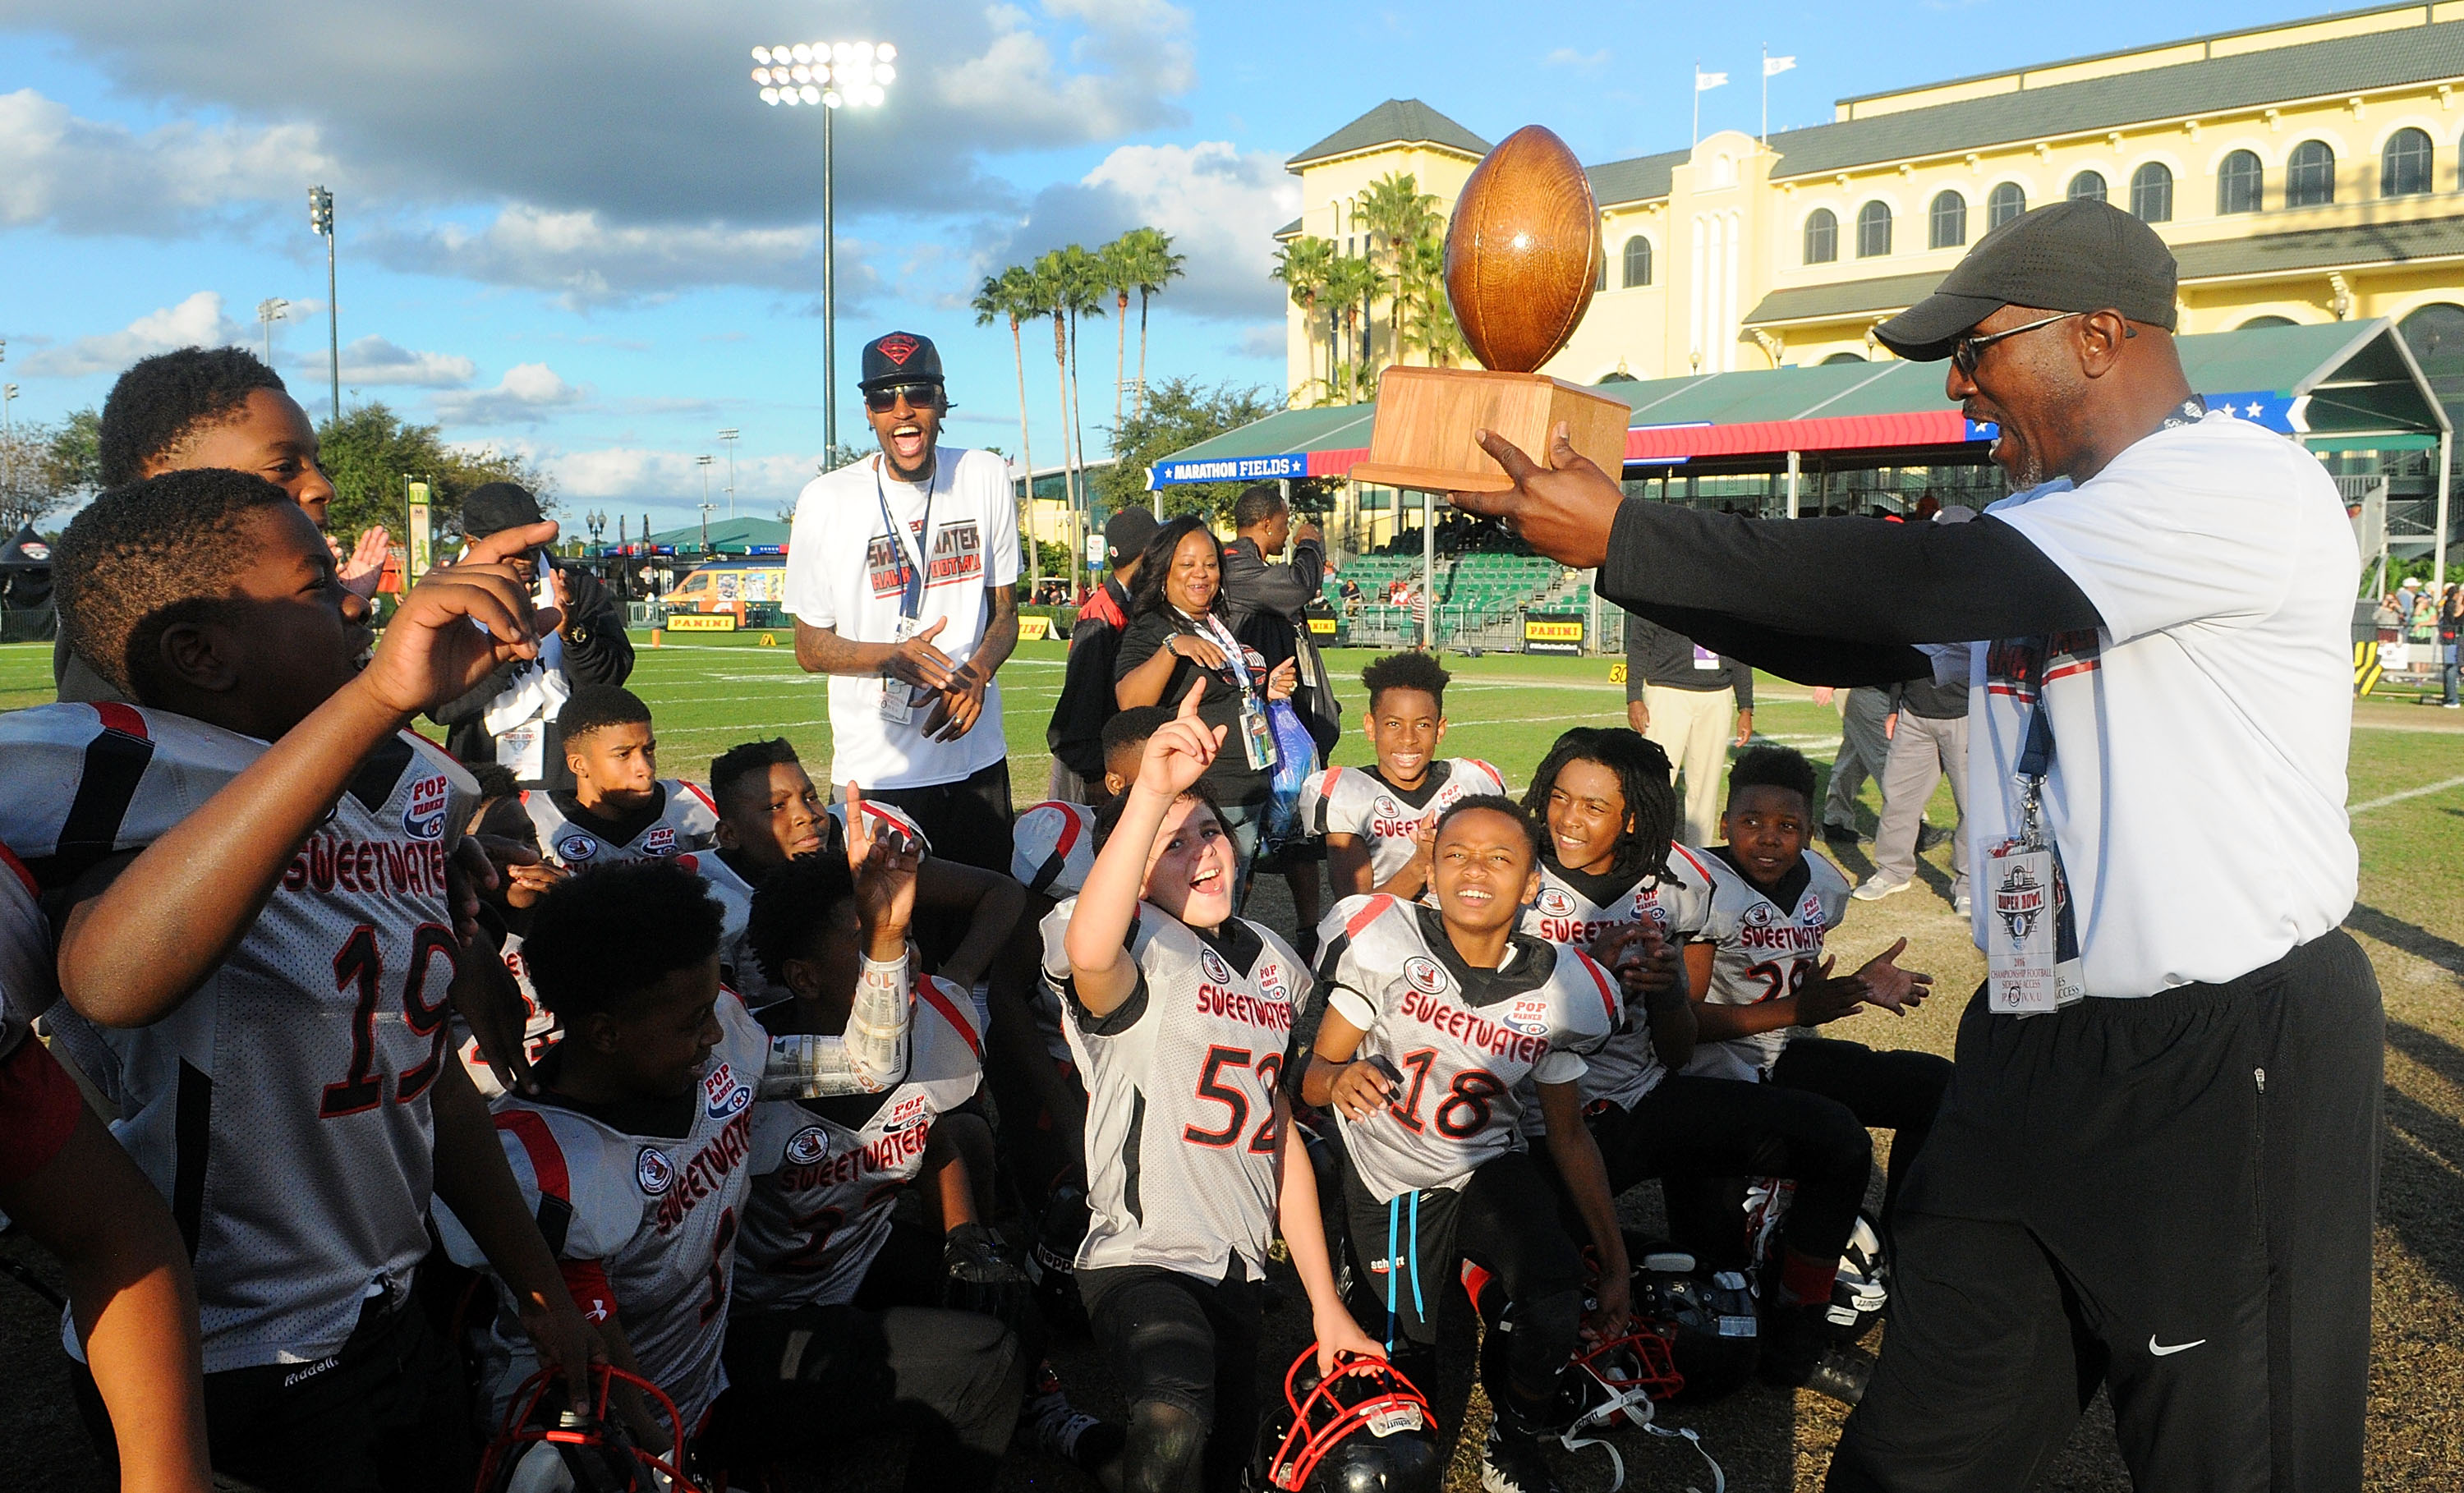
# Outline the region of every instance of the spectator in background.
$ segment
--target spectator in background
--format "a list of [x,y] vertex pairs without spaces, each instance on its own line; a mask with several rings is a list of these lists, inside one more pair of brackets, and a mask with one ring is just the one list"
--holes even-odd
[[2437,613],[2436,645],[2439,650],[2443,690],[2442,708],[2459,709],[2459,631],[2464,631],[2464,585],[2450,583],[2445,586],[2444,601]]
[[1355,580],[1347,576],[1341,581],[1339,593],[1347,613],[1355,613],[1364,601],[1363,592]]
[[1952,834],[1952,910],[1963,917],[1969,913],[1966,801],[1966,770],[1969,734],[1967,682],[1942,684],[1926,679],[1898,682],[1885,691],[1892,711],[1884,729],[1890,744],[1879,778],[1883,802],[1874,851],[1876,869],[1851,895],[1859,900],[1879,900],[1913,886],[1925,808],[1941,777],[1948,775],[1957,819]]
[[1100,737],[1105,723],[1116,713],[1113,691],[1114,664],[1122,632],[1126,630],[1145,550],[1159,525],[1148,509],[1128,507],[1111,514],[1104,528],[1109,578],[1079,609],[1070,636],[1064,683],[1045,734],[1053,761],[1045,797],[1055,801],[1096,803],[1104,801],[1104,755]]
[[1729,745],[1744,746],[1752,735],[1752,670],[1743,662],[1718,654],[1639,616],[1626,619],[1627,714],[1632,728],[1661,747],[1678,768],[1683,787],[1682,843],[1699,846],[1713,843],[1723,807],[1722,781]]
[[[520,787],[569,791],[575,786],[556,720],[575,685],[624,685],[635,662],[622,607],[589,571],[559,566],[545,548],[512,555],[506,561],[539,604],[560,609],[558,628],[542,641],[538,658],[501,665],[472,692],[433,708],[429,717],[448,730],[446,749],[465,764],[498,763],[510,770]],[[496,481],[474,489],[463,501],[465,554],[493,535],[544,521],[535,496],[517,484]]]
[[1832,842],[1854,845],[1860,837],[1856,819],[1858,795],[1868,777],[1879,779],[1889,755],[1889,742],[1884,724],[1892,711],[1887,690],[1872,687],[1859,687],[1839,692],[1818,687],[1814,692],[1816,704],[1833,704],[1842,717],[1842,740],[1835,759],[1821,817],[1824,836]]
[[[1225,548],[1222,584],[1227,623],[1237,640],[1259,653],[1270,670],[1289,659],[1295,665],[1295,688],[1290,702],[1316,747],[1309,772],[1325,765],[1342,732],[1339,709],[1305,613],[1320,598],[1325,568],[1324,543],[1317,526],[1305,520],[1295,526],[1288,503],[1278,484],[1249,486],[1237,499],[1232,513],[1237,538]],[[1318,920],[1323,842],[1296,829],[1288,842],[1273,847],[1259,870],[1283,873],[1289,887],[1302,937],[1307,938]],[[1289,549],[1289,563],[1270,562]]]

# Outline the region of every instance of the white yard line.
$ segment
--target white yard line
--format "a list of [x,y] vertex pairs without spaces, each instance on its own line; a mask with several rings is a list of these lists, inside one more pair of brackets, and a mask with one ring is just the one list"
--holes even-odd
[[2416,798],[2432,795],[2464,785],[2464,775],[2348,805],[2348,817]]

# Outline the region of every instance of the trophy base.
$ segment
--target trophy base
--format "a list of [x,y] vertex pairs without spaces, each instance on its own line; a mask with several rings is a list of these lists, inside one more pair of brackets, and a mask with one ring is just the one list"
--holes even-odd
[[1504,469],[1473,441],[1472,431],[1483,428],[1498,433],[1545,468],[1553,426],[1565,422],[1574,450],[1614,477],[1621,472],[1630,410],[1624,403],[1584,386],[1536,373],[1504,373],[1482,370],[1397,366],[1387,369],[1380,382],[1369,455],[1346,473],[1353,481],[1418,491],[1494,493],[1513,487]]

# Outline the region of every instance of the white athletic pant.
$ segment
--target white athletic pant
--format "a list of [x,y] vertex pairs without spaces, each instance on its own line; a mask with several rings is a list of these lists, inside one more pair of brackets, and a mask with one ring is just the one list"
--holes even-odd
[[1699,691],[1646,684],[1643,698],[1650,718],[1646,737],[1661,746],[1678,769],[1683,796],[1682,843],[1698,846],[1716,843],[1727,750],[1734,735],[1735,701],[1730,688]]

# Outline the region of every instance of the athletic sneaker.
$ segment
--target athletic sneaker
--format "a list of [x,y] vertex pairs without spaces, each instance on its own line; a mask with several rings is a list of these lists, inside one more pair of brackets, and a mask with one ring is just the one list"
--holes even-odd
[[1854,889],[1851,894],[1856,900],[1874,901],[1910,889],[1914,884],[1913,879],[1905,879],[1886,881],[1877,876],[1870,877]]
[[1547,1465],[1540,1441],[1534,1438],[1503,1435],[1493,1422],[1485,1444],[1481,1486],[1485,1493],[1563,1493]]
[[1876,1360],[1864,1351],[1837,1345],[1829,1329],[1822,1306],[1808,1307],[1775,1307],[1766,1315],[1764,1344],[1757,1370],[1766,1380],[1790,1387],[1808,1389],[1853,1407],[1862,1398]]
[[1127,1439],[1124,1429],[1071,1407],[1048,1359],[1040,1364],[1028,1386],[1021,1415],[1036,1447],[1048,1455],[1069,1461],[1090,1476],[1118,1458]]
[[1915,846],[1919,852],[1927,851],[1950,840],[1953,834],[1952,830],[1931,824],[1921,821]]
[[1970,918],[1972,911],[1972,906],[1970,894],[1963,890],[1955,896],[1952,903],[1952,910],[1955,915],[1963,919]]
[[1853,845],[1861,838],[1855,825],[1825,821],[1822,825],[1823,838],[1833,843]]

